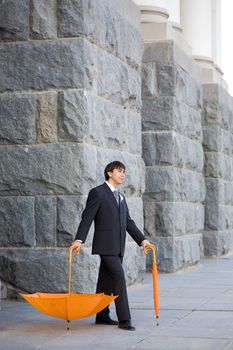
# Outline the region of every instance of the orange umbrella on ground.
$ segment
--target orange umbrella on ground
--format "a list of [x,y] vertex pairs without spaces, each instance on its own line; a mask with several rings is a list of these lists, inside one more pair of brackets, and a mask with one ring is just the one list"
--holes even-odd
[[26,300],[33,306],[38,310],[47,315],[50,316],[62,319],[67,320],[67,328],[69,331],[70,325],[70,321],[76,319],[87,317],[95,314],[107,307],[111,302],[117,298],[117,296],[110,296],[103,293],[93,294],[77,294],[71,293],[71,282],[72,260],[72,251],[73,250],[69,249],[69,262],[68,285],[68,293],[39,293],[39,292],[32,294],[21,294],[25,300]]
[[153,287],[154,295],[154,305],[157,323],[157,327],[159,324],[159,300],[158,281],[158,274],[156,262],[156,249],[154,245],[152,244],[148,245],[144,248],[144,253],[147,254],[150,249],[151,249],[153,253],[152,270]]

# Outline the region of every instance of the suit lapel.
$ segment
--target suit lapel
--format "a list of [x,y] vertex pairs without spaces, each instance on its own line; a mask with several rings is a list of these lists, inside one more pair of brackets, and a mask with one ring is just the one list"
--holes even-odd
[[105,183],[103,185],[105,190],[107,194],[109,199],[111,200],[118,210],[119,210],[119,208],[115,198],[109,186]]

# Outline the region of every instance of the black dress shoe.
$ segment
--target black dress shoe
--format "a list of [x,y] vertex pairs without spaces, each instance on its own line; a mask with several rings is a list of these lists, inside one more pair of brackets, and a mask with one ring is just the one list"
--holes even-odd
[[132,327],[131,321],[127,320],[128,321],[120,321],[118,325],[118,328],[130,331],[135,331],[136,329],[133,325]]
[[100,318],[97,317],[95,323],[97,324],[112,325],[118,325],[118,321],[112,320],[110,317]]

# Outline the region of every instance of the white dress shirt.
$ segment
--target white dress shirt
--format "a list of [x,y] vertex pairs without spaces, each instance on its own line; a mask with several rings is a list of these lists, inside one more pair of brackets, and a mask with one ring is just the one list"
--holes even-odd
[[[107,186],[108,185],[112,192],[113,192],[118,189],[116,188],[111,184],[107,181],[106,182]],[[124,200],[123,199],[123,197],[119,191],[120,201]]]

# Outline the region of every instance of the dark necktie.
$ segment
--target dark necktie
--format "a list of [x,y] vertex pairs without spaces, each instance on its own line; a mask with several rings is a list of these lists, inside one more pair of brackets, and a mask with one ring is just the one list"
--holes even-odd
[[118,207],[119,205],[120,200],[119,196],[119,192],[117,189],[113,191],[113,194],[116,200]]

